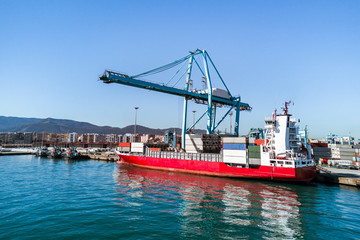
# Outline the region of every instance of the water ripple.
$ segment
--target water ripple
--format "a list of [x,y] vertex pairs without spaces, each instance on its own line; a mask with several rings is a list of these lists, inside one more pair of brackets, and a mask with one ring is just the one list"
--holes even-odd
[[79,238],[100,239],[267,239],[314,239],[335,238],[356,239],[360,234],[360,195],[358,189],[314,184],[308,185],[296,185],[267,182],[227,179],[193,175],[171,173],[144,169],[95,161],[70,161],[42,159],[31,156],[1,156],[0,161],[0,239],[70,239]]

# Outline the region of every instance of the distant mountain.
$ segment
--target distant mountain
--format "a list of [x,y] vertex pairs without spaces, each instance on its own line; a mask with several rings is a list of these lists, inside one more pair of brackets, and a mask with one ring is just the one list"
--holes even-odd
[[[81,122],[70,120],[47,118],[48,119],[31,118],[9,117],[0,116],[0,132],[36,132],[59,133],[64,133],[75,132],[79,134],[87,133],[110,134],[117,134],[134,133],[134,125],[130,125],[123,128],[112,127],[108,126],[99,126],[85,122]],[[182,129],[176,128],[158,129],[154,129],[138,125],[137,124],[136,128],[136,132],[140,134],[152,134],[163,135],[167,129],[168,130],[175,131],[180,134]],[[200,130],[195,132],[205,133],[205,131]]]
[[31,123],[37,121],[42,119],[36,118],[30,118],[14,117],[10,117],[0,116],[0,131],[3,131],[7,129]]

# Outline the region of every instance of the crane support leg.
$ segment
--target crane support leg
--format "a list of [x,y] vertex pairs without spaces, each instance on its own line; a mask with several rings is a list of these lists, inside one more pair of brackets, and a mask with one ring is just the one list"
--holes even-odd
[[233,109],[235,107],[234,106],[230,107],[230,108],[227,112],[217,124],[214,129],[215,131],[217,128],[222,122],[229,114]]
[[[187,105],[188,101],[186,97],[184,97],[184,101],[183,116],[182,133],[182,140],[181,138],[182,144],[181,148],[185,149],[185,136],[187,129],[186,131],[187,121]],[[190,83],[191,72],[192,68],[193,56],[191,56],[189,60],[187,75],[185,87],[186,92],[187,91],[189,91]]]
[[208,92],[208,109],[207,130],[207,134],[212,134],[213,117],[212,106],[213,108],[212,99],[212,86],[210,78],[210,73],[209,71],[207,58],[205,50],[203,52],[204,63],[204,67],[206,76]]
[[212,108],[212,133],[216,132],[215,131],[216,123],[216,105],[213,105]]
[[184,98],[183,115],[182,133],[182,148],[185,149],[185,141],[186,127],[187,123],[186,125],[187,119],[187,100],[188,99]]
[[240,98],[238,98],[238,100],[236,108],[235,126],[235,128],[234,132],[236,136],[239,136],[239,124],[240,120],[239,122],[240,118]]

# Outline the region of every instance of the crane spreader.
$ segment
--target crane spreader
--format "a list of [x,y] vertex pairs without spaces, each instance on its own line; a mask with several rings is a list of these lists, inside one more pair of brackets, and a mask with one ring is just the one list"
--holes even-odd
[[[233,109],[236,111],[234,132],[237,137],[239,134],[239,127],[240,111],[245,110],[251,110],[251,107],[246,103],[241,102],[241,96],[233,97],[230,92],[206,50],[201,50],[197,49],[186,56],[168,64],[137,75],[130,76],[125,74],[107,70],[98,78],[105,83],[116,83],[155,91],[184,97],[183,121],[182,128],[182,148],[185,149],[185,134],[189,132],[206,114],[207,116],[207,133],[212,134],[220,124]],[[189,61],[186,73],[185,89],[177,88],[172,86],[140,80],[139,77],[157,73],[170,69],[188,60]],[[198,119],[193,125],[187,128],[187,108],[188,100],[194,100],[195,103],[205,104],[207,105],[207,109]],[[192,89],[192,81],[191,77],[194,65],[199,69],[202,75],[202,79],[206,82],[204,89],[200,90]],[[213,88],[210,76],[210,66],[212,66],[226,90],[224,90]],[[229,109],[221,119],[216,124],[216,108],[224,105],[229,107]],[[195,57],[200,55],[203,59],[204,69],[201,68]]]

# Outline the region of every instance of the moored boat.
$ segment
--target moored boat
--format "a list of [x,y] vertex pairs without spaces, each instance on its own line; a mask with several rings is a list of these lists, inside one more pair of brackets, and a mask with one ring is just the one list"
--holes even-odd
[[62,153],[60,148],[56,147],[51,147],[53,148],[49,148],[48,153],[47,157],[48,156],[50,158],[60,158],[62,157]]
[[36,151],[36,156],[41,157],[47,157],[48,153],[48,149],[45,147],[40,147],[42,148],[38,148]]
[[75,159],[79,158],[79,155],[77,151],[76,150],[76,149],[71,148],[69,149],[65,149],[61,154],[62,158],[67,159]]

